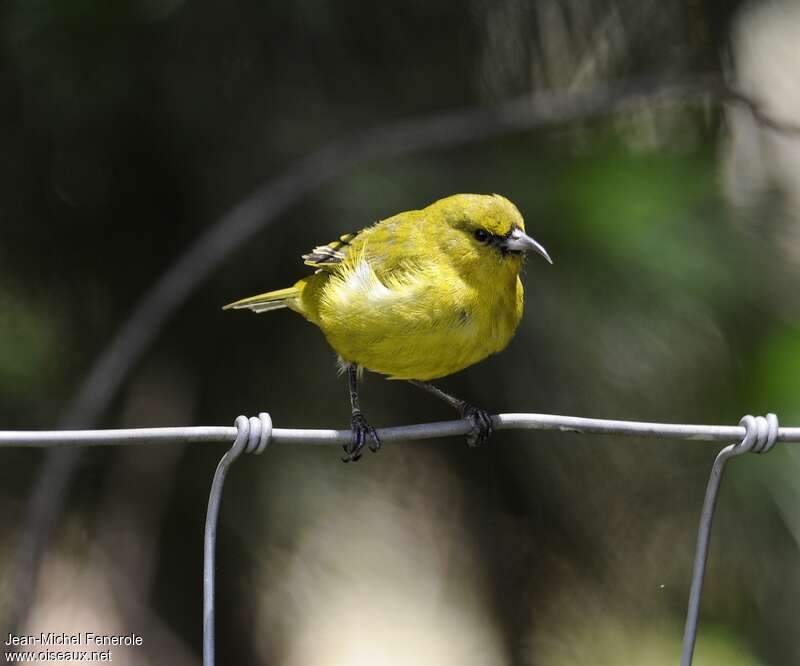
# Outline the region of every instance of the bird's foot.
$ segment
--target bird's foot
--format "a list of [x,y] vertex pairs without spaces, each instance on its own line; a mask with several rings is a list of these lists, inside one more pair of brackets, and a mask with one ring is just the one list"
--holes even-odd
[[370,426],[361,412],[359,411],[353,413],[351,420],[351,441],[343,446],[345,454],[342,458],[342,462],[355,462],[361,458],[361,452],[368,439],[370,440],[369,447],[371,451],[377,452],[381,445],[381,441],[374,427]]
[[490,413],[483,409],[474,406],[468,403],[463,403],[459,410],[463,419],[467,420],[471,424],[471,429],[467,436],[467,444],[471,447],[476,447],[485,444],[489,439],[493,433],[494,428]]

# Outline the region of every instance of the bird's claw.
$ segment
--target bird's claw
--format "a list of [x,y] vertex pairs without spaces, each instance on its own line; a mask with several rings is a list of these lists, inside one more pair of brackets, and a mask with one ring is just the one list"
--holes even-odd
[[355,462],[361,458],[361,452],[368,439],[370,440],[369,447],[371,451],[377,452],[381,445],[381,441],[374,427],[370,426],[361,412],[354,412],[351,419],[351,438],[349,443],[343,445],[343,449],[345,454],[342,458],[342,462]]
[[469,422],[471,426],[471,430],[467,435],[467,444],[471,447],[476,447],[485,444],[489,439],[493,433],[494,428],[491,416],[489,412],[485,410],[466,403],[465,402],[460,411],[463,418]]

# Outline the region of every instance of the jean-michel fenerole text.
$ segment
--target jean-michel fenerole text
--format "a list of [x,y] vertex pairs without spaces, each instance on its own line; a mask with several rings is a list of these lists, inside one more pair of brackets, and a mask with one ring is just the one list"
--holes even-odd
[[26,634],[16,635],[9,633],[4,644],[8,646],[73,646],[77,645],[92,646],[140,646],[144,643],[142,636],[136,633],[126,634],[102,634],[91,632],[78,632],[74,633],[58,632],[42,632],[37,634]]

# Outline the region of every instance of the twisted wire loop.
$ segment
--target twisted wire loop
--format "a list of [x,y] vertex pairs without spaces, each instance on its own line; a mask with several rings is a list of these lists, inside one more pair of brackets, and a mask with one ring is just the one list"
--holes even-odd
[[238,416],[235,421],[237,431],[235,439],[231,447],[222,457],[216,469],[211,486],[205,525],[204,542],[203,601],[203,666],[215,666],[215,552],[219,511],[225,477],[232,463],[243,453],[261,454],[267,448],[272,436],[272,421],[269,414],[262,412],[256,417]]
[[707,561],[712,523],[724,466],[728,459],[750,452],[761,454],[769,452],[774,446],[778,437],[779,427],[777,415],[770,413],[766,417],[745,415],[738,424],[745,427],[745,435],[741,442],[729,445],[721,450],[714,461],[707,487],[699,525],[698,534],[682,649],[681,666],[691,666],[693,657],[699,618],[699,610]]

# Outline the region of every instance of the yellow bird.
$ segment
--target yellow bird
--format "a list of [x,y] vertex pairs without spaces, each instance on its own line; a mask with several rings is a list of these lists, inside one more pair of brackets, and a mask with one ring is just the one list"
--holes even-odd
[[405,211],[303,255],[305,264],[318,269],[289,288],[264,293],[228,304],[224,309],[248,309],[258,313],[289,307],[320,328],[339,357],[341,368],[349,374],[352,438],[344,448],[344,462],[357,460],[369,438],[372,451],[379,449],[381,441],[360,410],[357,387],[361,368],[393,378],[407,380],[446,401],[472,425],[467,441],[472,447],[486,441],[493,431],[489,413],[442,391],[427,381],[455,373],[507,347],[523,314],[523,287],[519,277],[526,252],[536,252],[553,264],[545,248],[525,233],[523,218],[514,204],[500,195],[457,194],[437,201],[421,210]]

